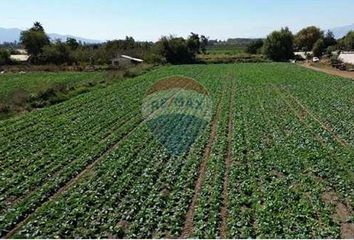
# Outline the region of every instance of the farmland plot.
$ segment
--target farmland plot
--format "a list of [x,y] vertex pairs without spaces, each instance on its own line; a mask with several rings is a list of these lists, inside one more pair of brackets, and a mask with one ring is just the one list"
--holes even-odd
[[[107,88],[81,95],[64,103],[0,123],[0,237],[60,237],[64,238],[125,237],[135,238],[162,237],[193,237],[204,238],[227,237],[233,238],[254,237],[272,238],[281,237],[303,238],[342,237],[353,236],[354,176],[354,109],[353,105],[354,83],[345,79],[330,76],[287,64],[237,64],[233,65],[198,65],[165,67],[133,79],[120,82]],[[203,111],[197,111],[192,101],[181,102],[181,99],[191,99],[191,90],[196,90],[209,100]],[[170,91],[158,82],[173,77],[174,84],[169,83]],[[152,103],[153,109],[145,112],[144,102]],[[156,86],[160,86],[161,93],[149,95]],[[174,109],[165,116],[162,106]],[[178,109],[182,105],[189,108]]]
[[23,74],[21,73],[13,73],[2,75],[0,77],[0,97],[4,98],[9,96],[13,92],[20,89],[29,93],[30,94],[35,94],[41,91],[45,90],[50,86],[57,84],[66,84],[70,83],[72,85],[82,82],[92,82],[99,81],[104,75],[103,73],[71,72],[52,73],[48,72],[38,72],[40,73],[32,72]]

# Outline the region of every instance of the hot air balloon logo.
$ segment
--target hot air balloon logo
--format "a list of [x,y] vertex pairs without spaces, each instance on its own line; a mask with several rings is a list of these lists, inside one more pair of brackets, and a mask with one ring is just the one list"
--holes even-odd
[[212,101],[206,89],[199,83],[193,79],[181,76],[174,76],[162,79],[154,84],[147,92],[144,98],[142,106],[142,113],[148,127],[153,135],[170,154],[177,156],[181,156],[188,152],[190,148],[211,120],[212,110]]

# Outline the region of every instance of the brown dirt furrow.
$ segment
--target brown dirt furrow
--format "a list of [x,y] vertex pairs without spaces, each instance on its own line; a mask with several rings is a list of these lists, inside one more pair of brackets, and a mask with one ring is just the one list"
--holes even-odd
[[[116,142],[111,144],[104,153],[97,158],[88,165],[80,172],[72,178],[67,182],[59,189],[42,201],[38,207],[33,209],[29,214],[18,222],[3,238],[9,239],[25,224],[30,220],[32,216],[38,212],[45,204],[51,201],[56,198],[64,192],[66,191],[73,185],[86,175],[91,172],[92,168],[103,159],[107,156],[113,151],[118,148],[119,145],[130,136],[137,129],[147,122],[143,119],[139,124],[127,133],[124,137],[120,139]],[[175,97],[180,91],[179,91],[172,96],[167,100],[169,101]],[[151,115],[155,114],[160,110],[157,110],[153,112],[152,111]]]
[[345,223],[341,225],[341,238],[344,239],[353,239],[354,237],[354,223]]
[[349,205],[342,202],[334,191],[328,191],[323,193],[321,197],[323,202],[327,205],[331,205],[335,206],[335,213],[333,213],[332,218],[333,220],[339,224],[340,224],[341,228],[340,230],[342,239],[353,239],[354,237],[354,223],[350,223],[346,222],[353,216],[353,211]]
[[[229,178],[232,162],[233,157],[232,150],[233,128],[233,121],[234,91],[235,91],[234,87],[234,83],[232,81],[231,85],[232,84],[229,104],[228,127],[228,137],[227,142],[228,140],[227,152],[225,160],[225,173],[223,185],[223,200],[221,210],[221,218],[220,233],[220,237],[223,239],[227,238],[228,225],[227,224],[228,215],[229,203],[229,196],[228,192],[229,182]],[[233,81],[232,79],[229,80]]]
[[198,177],[195,183],[194,194],[187,213],[185,219],[184,226],[182,230],[181,236],[180,238],[190,238],[194,228],[194,221],[195,210],[201,191],[203,181],[205,176],[207,165],[208,160],[210,156],[211,150],[216,137],[216,132],[219,119],[221,110],[221,100],[219,100],[216,113],[212,121],[211,126],[211,132],[210,132],[207,145],[204,151],[202,160],[199,168],[199,172]]

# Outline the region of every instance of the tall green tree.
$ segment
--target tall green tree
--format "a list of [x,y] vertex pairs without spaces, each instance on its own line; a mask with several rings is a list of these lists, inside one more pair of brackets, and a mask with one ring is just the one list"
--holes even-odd
[[43,27],[39,22],[35,22],[33,26],[33,27],[28,30],[24,31],[21,32],[20,41],[22,45],[26,48],[27,52],[35,58],[37,58],[38,57],[41,52],[42,54],[43,47],[50,44],[49,38],[46,34]]
[[286,27],[287,28],[283,28],[279,31],[275,31],[268,35],[265,41],[264,40],[263,52],[266,56],[268,58],[275,61],[286,61],[292,58],[293,56],[293,43],[294,37],[290,30]]
[[187,42],[187,46],[191,52],[196,53],[200,53],[201,44],[199,35],[192,32],[190,36],[188,37]]
[[318,28],[314,26],[310,26],[303,29],[298,32],[295,37],[295,43],[296,47],[300,50],[307,51],[311,51],[313,48],[315,43],[320,39],[324,37],[323,31],[322,31]]
[[347,51],[354,50],[354,31],[350,31],[342,40],[342,43],[344,50],[349,50]]
[[80,45],[75,38],[67,38],[66,43],[68,47],[70,47],[71,50],[76,50],[79,46]]
[[4,49],[0,49],[0,66],[3,65],[4,65],[10,62],[10,55],[8,51]]
[[325,35],[323,39],[325,47],[326,48],[330,47],[328,46],[333,46],[337,44],[337,41],[334,36],[333,32],[329,31],[327,31],[327,33]]
[[187,42],[184,38],[169,36],[171,37],[162,37],[156,44],[158,51],[159,55],[160,55],[164,58],[166,62],[173,64],[178,64],[191,63],[195,61],[195,55],[189,48]]
[[322,56],[324,51],[326,47],[323,39],[319,39],[314,45],[313,50],[312,48],[313,54],[316,57],[320,57]]
[[208,47],[209,42],[208,38],[203,35],[202,34],[200,38],[201,44],[200,49],[201,47],[201,52],[204,54],[206,54],[207,50],[207,45]]
[[179,37],[172,37],[174,36],[167,37],[163,37],[156,43],[155,47],[157,50],[158,55],[162,56],[162,57],[166,62],[174,64],[181,64],[192,63],[196,61],[196,54],[201,53],[202,44],[199,35],[194,33],[190,33],[192,34],[186,39]]

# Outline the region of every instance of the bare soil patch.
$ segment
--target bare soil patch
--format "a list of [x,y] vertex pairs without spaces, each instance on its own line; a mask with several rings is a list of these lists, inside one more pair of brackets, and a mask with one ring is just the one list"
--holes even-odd
[[305,64],[301,64],[301,66],[306,67],[306,68],[321,72],[327,73],[328,74],[351,79],[354,80],[354,72],[343,71],[329,67],[322,66],[320,67],[311,66],[310,64],[306,63]]
[[352,223],[344,223],[346,224],[342,224],[341,229],[341,238],[346,239],[353,239],[354,237],[354,224]]
[[352,215],[352,209],[347,205],[342,202],[334,191],[328,191],[323,193],[321,197],[323,202],[328,205],[335,205],[335,212],[332,217],[334,221],[340,224],[341,226],[341,238],[346,239],[350,238],[354,238],[354,225],[353,223],[349,223],[347,222],[350,218]]

